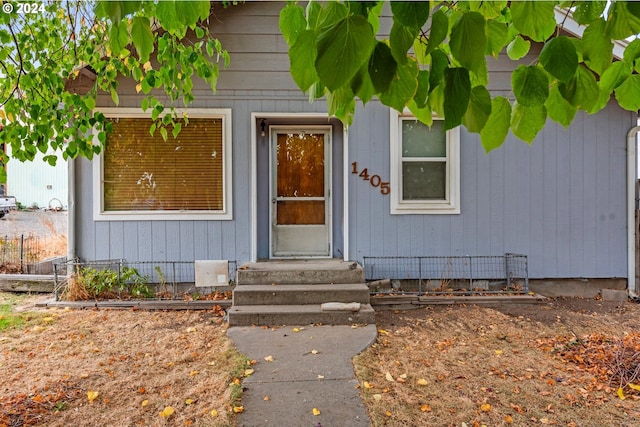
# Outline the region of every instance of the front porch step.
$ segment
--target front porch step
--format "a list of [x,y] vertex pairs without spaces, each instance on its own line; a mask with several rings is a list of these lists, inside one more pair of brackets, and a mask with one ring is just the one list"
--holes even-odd
[[342,311],[323,311],[320,304],[304,304],[302,305],[267,305],[233,306],[228,312],[229,326],[238,326],[263,325],[271,326],[276,325],[304,325],[313,324],[336,325],[367,324],[375,323],[374,311],[370,304],[363,304],[358,312]]
[[327,302],[342,302],[346,303],[355,302],[368,305],[370,301],[368,285],[362,283],[356,284],[310,284],[260,285],[237,285],[233,293],[233,306],[263,305],[286,305],[319,304]]
[[316,284],[320,283],[341,284],[365,283],[364,269],[356,262],[346,262],[339,260],[288,260],[286,261],[276,261],[252,263],[245,264],[237,270],[237,284],[241,285],[290,284]]

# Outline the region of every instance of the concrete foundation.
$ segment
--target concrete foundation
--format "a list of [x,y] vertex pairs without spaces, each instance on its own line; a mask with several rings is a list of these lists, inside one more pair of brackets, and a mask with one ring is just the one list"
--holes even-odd
[[580,278],[576,279],[529,279],[529,290],[538,294],[550,297],[574,297],[593,298],[600,294],[602,289],[609,289],[622,291],[627,289],[627,280],[622,278],[600,279],[589,279]]

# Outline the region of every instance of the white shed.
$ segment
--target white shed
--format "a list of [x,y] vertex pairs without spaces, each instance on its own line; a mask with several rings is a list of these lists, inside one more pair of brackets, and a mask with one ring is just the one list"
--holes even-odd
[[[68,164],[59,156],[57,164],[53,167],[43,160],[44,154],[38,152],[33,161],[22,162],[12,158],[7,164],[7,182],[5,188],[5,194],[16,197],[17,202],[26,207],[32,207],[58,209],[68,209]],[[11,158],[11,146],[6,150]]]

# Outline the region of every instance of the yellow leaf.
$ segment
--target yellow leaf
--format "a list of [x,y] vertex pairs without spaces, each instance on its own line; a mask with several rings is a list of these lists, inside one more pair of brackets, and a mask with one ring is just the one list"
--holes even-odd
[[189,374],[190,376],[194,376],[199,374],[199,371],[195,370],[191,371]]
[[423,404],[422,406],[421,404],[420,410],[423,412],[431,412],[432,410],[432,408],[427,404]]
[[326,377],[323,375],[318,375],[317,378],[319,379],[323,379]]
[[196,327],[188,327],[186,331],[190,333],[195,332],[197,331]]
[[264,360],[268,362],[273,362],[274,360],[273,356],[269,355],[269,356],[264,357]]
[[99,392],[97,391],[91,391],[91,390],[87,392],[87,395],[89,402],[93,402],[99,395]]
[[247,369],[244,371],[244,375],[247,376],[248,376],[252,375],[255,371],[256,370],[249,368],[251,369]]
[[318,351],[314,349],[314,350],[311,351],[311,353],[315,355],[319,353]]
[[392,415],[391,411],[387,410],[385,413],[385,414],[387,417],[391,417]]
[[388,371],[385,375],[386,380],[391,382],[395,381],[392,375],[391,375]]
[[509,424],[513,423],[513,419],[511,415],[505,415],[504,419],[507,424]]
[[153,69],[153,68],[150,62],[148,60],[147,62],[143,64],[143,68],[145,72],[147,72]]
[[164,410],[159,412],[159,415],[163,418],[168,418],[172,415],[173,415],[175,411],[173,407],[169,406],[168,406],[164,408]]
[[137,83],[135,89],[138,94],[142,89],[142,87],[141,83]]
[[147,400],[143,400],[142,405],[141,403],[142,407],[143,407],[147,406],[149,403],[149,401]]
[[211,410],[210,415],[213,417],[217,417],[218,415],[218,411],[216,409],[212,409],[214,410]]
[[364,381],[363,385],[365,389],[370,389],[374,387],[369,383],[370,382]]
[[185,400],[185,402],[187,405],[191,405],[194,401],[193,399],[189,398]]
[[624,394],[623,390],[621,387],[617,389],[617,395],[621,400],[625,400],[626,398]]
[[380,401],[382,398],[381,394],[374,394],[373,397],[375,401]]
[[487,412],[491,410],[491,405],[487,403],[481,405],[481,409],[483,412]]
[[378,329],[378,333],[381,335],[389,335],[389,332],[383,329]]
[[313,415],[316,416],[320,415],[320,410],[318,410],[318,409],[314,407],[312,410]]
[[495,350],[495,354],[498,355],[499,355],[503,354],[503,350]]
[[296,327],[297,328],[293,328],[293,332],[300,332],[300,329]]
[[421,378],[417,380],[417,385],[424,386],[428,385],[428,381],[426,379],[422,378]]
[[640,385],[635,384],[631,383],[629,383],[628,386],[632,389],[638,391],[640,391]]
[[233,412],[236,413],[242,413],[244,411],[244,407],[242,406],[234,406],[233,408]]
[[44,317],[43,320],[45,323],[50,323],[54,321],[54,318],[52,317]]
[[267,395],[265,395],[263,399],[263,401],[269,401],[270,399],[271,398]]
[[405,373],[403,374],[402,375],[401,373],[400,378],[405,379],[407,379],[408,375]]

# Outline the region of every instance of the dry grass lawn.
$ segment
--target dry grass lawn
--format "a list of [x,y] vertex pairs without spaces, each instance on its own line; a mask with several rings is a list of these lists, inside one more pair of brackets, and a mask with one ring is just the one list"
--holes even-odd
[[[223,426],[232,424],[229,404],[238,392],[240,385],[232,385],[234,377],[242,373],[246,362],[234,349],[225,335],[226,325],[212,311],[192,312],[152,312],[121,310],[49,310],[18,314],[27,321],[22,325],[0,331],[0,425],[17,426],[29,425],[46,426]],[[17,303],[5,294],[0,294],[0,304]],[[166,418],[159,414],[169,407],[173,408],[173,414]]]
[[[356,370],[374,426],[567,426],[594,427],[611,426],[628,427],[640,425],[640,404],[637,391],[624,386],[621,398],[616,394],[621,382],[616,373],[634,376],[640,384],[640,305],[630,302],[622,304],[585,299],[561,299],[546,305],[513,305],[495,309],[477,306],[433,307],[410,311],[377,313],[378,342],[355,359]],[[627,336],[626,348],[619,339]]]
[[[494,309],[476,306],[434,307],[409,311],[377,313],[378,341],[354,360],[362,392],[374,426],[596,426],[640,426],[640,395],[620,379],[621,374],[640,383],[640,305],[634,303],[614,304],[595,300],[559,299],[544,305],[512,305]],[[154,312],[119,310],[32,310],[15,313],[28,300],[0,293],[0,305],[13,307],[0,313],[7,320],[18,315],[25,323],[11,322],[0,333],[0,425],[75,426],[216,426],[236,424],[231,404],[241,388],[233,379],[241,377],[248,363],[225,337],[226,326],[214,312]],[[616,392],[623,385],[621,396]]]

